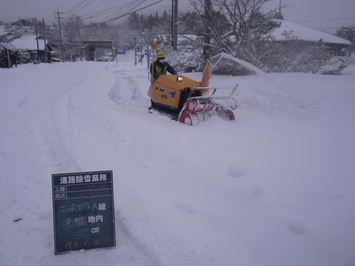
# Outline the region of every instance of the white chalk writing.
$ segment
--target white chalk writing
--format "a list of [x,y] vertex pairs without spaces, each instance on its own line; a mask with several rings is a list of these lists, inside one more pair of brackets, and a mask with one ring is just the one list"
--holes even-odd
[[106,203],[95,203],[85,202],[83,203],[75,203],[64,205],[62,205],[58,206],[58,212],[61,213],[71,213],[87,211],[105,211],[106,209]]
[[103,222],[103,215],[99,215],[93,216],[95,215],[91,215],[89,216],[88,217],[88,223],[92,223]]

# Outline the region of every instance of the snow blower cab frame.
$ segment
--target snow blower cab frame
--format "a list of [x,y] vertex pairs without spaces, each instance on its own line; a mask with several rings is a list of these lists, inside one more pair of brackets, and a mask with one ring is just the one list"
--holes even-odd
[[[160,75],[158,79],[150,86],[148,93],[151,99],[151,105],[150,109],[154,109],[166,114],[175,120],[192,126],[208,119],[213,115],[217,115],[225,120],[236,120],[233,112],[237,107],[237,101],[233,96],[238,86],[225,88],[218,88],[208,87],[211,76],[212,70],[219,62],[223,56],[218,55],[208,62],[204,70],[201,83],[182,75]],[[216,90],[225,92],[218,96]]]

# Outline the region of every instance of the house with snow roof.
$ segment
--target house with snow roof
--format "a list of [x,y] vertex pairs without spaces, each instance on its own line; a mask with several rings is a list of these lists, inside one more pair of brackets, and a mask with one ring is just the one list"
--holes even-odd
[[17,48],[30,52],[32,61],[45,62],[50,62],[52,61],[51,54],[52,50],[53,52],[53,43],[49,42],[46,40],[41,36],[36,37],[36,35],[32,34],[28,35],[24,35],[21,37],[12,41],[12,44]]
[[313,29],[306,27],[296,23],[283,20],[276,20],[281,23],[280,27],[275,29],[271,34],[275,41],[284,44],[290,43],[296,41],[302,42],[306,45],[313,43],[320,42],[329,47],[333,51],[335,55],[343,55],[345,49],[351,47],[351,42],[345,39],[323,32]]
[[6,30],[5,26],[4,25],[0,25],[0,42],[3,42],[5,40],[12,41],[15,37],[14,33],[10,31]]

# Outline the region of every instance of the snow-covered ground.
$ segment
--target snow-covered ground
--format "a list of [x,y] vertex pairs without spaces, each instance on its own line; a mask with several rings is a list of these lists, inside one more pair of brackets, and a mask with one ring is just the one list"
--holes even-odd
[[[118,64],[109,62],[86,62],[26,65],[11,69],[0,69],[0,109],[1,113],[0,134],[0,265],[238,265],[320,265],[355,265],[355,79],[355,65],[350,66],[339,76],[326,76],[300,73],[255,75],[238,77],[226,76],[212,76],[211,85],[224,86],[239,84],[237,97],[239,104],[235,121],[224,121],[217,117],[193,127],[173,121],[164,116],[146,112],[150,101],[146,94],[149,84],[146,64],[134,66],[132,54],[120,56]],[[89,250],[54,256],[51,174],[98,170],[113,170],[114,181],[117,248],[111,249]],[[188,73],[189,77],[199,80],[202,73]],[[136,99],[130,99],[133,91]]]

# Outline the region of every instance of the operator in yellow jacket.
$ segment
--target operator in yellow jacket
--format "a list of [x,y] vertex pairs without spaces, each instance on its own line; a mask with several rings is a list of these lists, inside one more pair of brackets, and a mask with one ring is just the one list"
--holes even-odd
[[169,65],[165,60],[165,54],[163,51],[159,51],[158,53],[157,51],[157,60],[154,62],[152,64],[150,68],[151,78],[151,84],[153,84],[160,75],[166,75],[168,71],[170,74],[177,75],[177,73],[172,66]]

